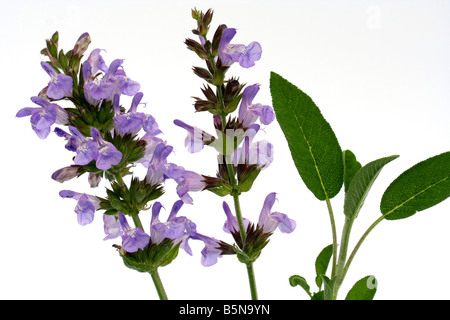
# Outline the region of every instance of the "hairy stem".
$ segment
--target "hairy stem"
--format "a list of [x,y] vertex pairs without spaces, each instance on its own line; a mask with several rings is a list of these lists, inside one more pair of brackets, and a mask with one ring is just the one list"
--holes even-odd
[[154,271],[149,272],[151,276],[158,294],[160,300],[168,300],[168,298],[164,288],[158,272],[156,268]]
[[326,201],[329,214],[332,231],[333,247],[333,254],[332,271],[331,278],[335,277],[336,272],[337,256],[337,239],[336,226],[333,212],[332,207],[330,201],[328,197],[326,197]]

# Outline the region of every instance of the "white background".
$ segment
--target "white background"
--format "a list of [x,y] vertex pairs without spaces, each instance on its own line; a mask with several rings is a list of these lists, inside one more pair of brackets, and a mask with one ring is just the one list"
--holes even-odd
[[[215,10],[212,29],[223,23],[239,30],[233,42],[246,44],[257,40],[263,47],[262,59],[251,70],[233,66],[229,72],[249,84],[258,83],[262,86],[255,102],[271,104],[269,85],[270,70],[279,73],[311,96],[333,128],[343,149],[351,149],[363,165],[380,157],[398,154],[399,158],[384,168],[356,221],[350,242],[350,250],[368,226],[379,217],[379,202],[383,192],[394,178],[417,162],[449,150],[449,109],[450,3],[445,1],[164,1],[3,1],[0,16],[1,105],[2,173],[1,212],[0,299],[158,299],[150,277],[125,268],[110,241],[103,241],[103,226],[100,212],[91,225],[79,227],[74,211],[75,201],[58,197],[58,191],[68,189],[103,196],[106,184],[94,190],[88,189],[86,176],[60,185],[49,177],[55,170],[71,164],[72,154],[64,149],[64,141],[53,134],[41,141],[32,130],[28,118],[14,118],[20,108],[34,106],[29,98],[39,92],[50,79],[39,64],[44,59],[39,53],[55,30],[60,32],[60,49],[70,50],[81,33],[89,32],[92,39],[90,49],[106,49],[106,64],[117,58],[125,58],[124,68],[129,77],[139,82],[147,107],[143,110],[156,118],[168,142],[176,150],[170,160],[202,174],[215,175],[215,154],[209,150],[193,155],[184,148],[184,130],[173,125],[176,118],[210,131],[213,127],[208,113],[194,114],[192,96],[200,96],[202,81],[192,73],[191,66],[203,64],[183,43],[195,26],[190,14],[191,7]],[[317,201],[299,178],[278,123],[274,122],[257,136],[275,144],[274,163],[260,175],[254,188],[241,197],[244,216],[256,222],[266,194],[275,191],[279,194],[274,210],[284,212],[297,221],[297,230],[291,234],[276,232],[255,266],[260,299],[307,299],[302,289],[289,287],[288,279],[291,274],[306,276],[314,292],[314,260],[322,248],[332,242],[326,203]],[[362,277],[373,274],[378,278],[377,299],[449,299],[450,204],[448,200],[406,220],[382,222],[369,236],[354,260],[340,293],[340,299]],[[170,299],[246,299],[250,298],[245,267],[232,256],[222,257],[217,265],[207,268],[200,265],[201,243],[192,241],[193,258],[182,251],[171,265],[159,270]],[[185,205],[179,212],[196,222],[199,232],[230,242],[231,238],[221,230],[225,217],[220,204],[225,200],[232,204],[230,197],[223,199],[205,191],[193,194],[194,206]],[[343,221],[343,195],[342,191],[333,201],[339,239]],[[169,183],[162,199],[167,215],[176,197],[174,184]],[[143,213],[144,226],[149,224],[150,213]]]

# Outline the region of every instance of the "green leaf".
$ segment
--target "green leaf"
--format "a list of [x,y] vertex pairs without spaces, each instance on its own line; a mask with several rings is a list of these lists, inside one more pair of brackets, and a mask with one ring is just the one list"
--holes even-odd
[[318,287],[320,289],[322,285],[322,275],[326,274],[327,269],[331,258],[333,253],[333,245],[331,244],[323,249],[319,254],[315,262],[316,275],[316,279],[315,280]]
[[345,150],[343,153],[344,173],[344,182],[345,192],[347,192],[349,186],[356,173],[362,166],[356,159],[356,157],[353,152],[349,150]]
[[339,193],[343,183],[343,162],[342,151],[337,139],[331,127],[322,115],[319,109],[308,95],[273,71],[270,80],[270,86],[275,113],[281,128],[287,140],[294,163],[303,181],[310,191],[320,200],[330,199]]
[[310,287],[307,282],[305,278],[298,275],[293,275],[289,278],[289,282],[292,287],[298,286],[302,287],[309,296],[312,297],[312,295],[310,291]]
[[68,61],[65,55],[64,54],[63,50],[61,49],[59,53],[59,62],[63,70],[67,70],[66,69],[68,66]]
[[347,217],[351,219],[355,219],[359,212],[372,185],[378,176],[380,172],[385,165],[398,157],[399,156],[393,156],[382,158],[369,163],[360,169],[355,175],[350,184],[345,196],[344,205],[344,213]]
[[381,200],[380,209],[386,220],[395,220],[409,217],[420,211],[427,209],[447,199],[450,195],[450,152],[446,152],[439,155],[434,156],[415,165],[401,174],[400,176],[391,183],[384,193]]
[[345,300],[373,300],[377,290],[377,284],[376,280],[374,276],[368,276],[362,279],[361,279],[355,283],[355,285],[351,288],[346,297]]

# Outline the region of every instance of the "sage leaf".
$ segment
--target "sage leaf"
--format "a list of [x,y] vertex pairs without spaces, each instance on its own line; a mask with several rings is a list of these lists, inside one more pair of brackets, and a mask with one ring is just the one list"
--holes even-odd
[[356,159],[356,157],[353,152],[349,150],[345,150],[343,153],[344,173],[344,188],[346,193],[352,180],[356,173],[362,166]]
[[371,187],[378,176],[380,172],[385,165],[398,157],[399,156],[394,156],[386,157],[371,162],[359,169],[354,176],[345,195],[344,206],[344,213],[348,218],[352,219],[356,218],[362,206]]
[[374,276],[368,276],[362,279],[361,279],[355,283],[355,285],[351,288],[346,297],[345,300],[373,300],[377,290],[377,284],[376,280]]
[[272,72],[270,80],[270,89],[277,120],[286,138],[295,165],[304,183],[317,199],[322,200],[330,199],[339,193],[343,183],[343,167],[342,150],[331,127],[324,117],[319,109],[310,97],[298,88],[276,73]]
[[316,259],[315,263],[316,277],[315,281],[320,291],[323,281],[321,276],[325,274],[326,274],[327,269],[331,258],[333,253],[333,245],[331,244],[324,248],[319,254]]
[[310,291],[310,287],[307,282],[305,278],[298,275],[293,275],[289,278],[289,282],[292,287],[298,286],[302,287],[309,296],[312,297],[312,295]]
[[404,172],[389,185],[382,197],[380,205],[380,209],[386,220],[396,220],[409,217],[420,211],[427,209],[447,199],[450,195],[450,152],[445,152],[418,163]]

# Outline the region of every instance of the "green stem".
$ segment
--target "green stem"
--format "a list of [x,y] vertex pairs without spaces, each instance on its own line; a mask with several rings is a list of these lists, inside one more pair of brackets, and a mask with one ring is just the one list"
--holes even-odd
[[241,211],[239,197],[237,194],[234,194],[233,197],[235,208],[236,216],[239,228],[241,238],[242,242],[242,248],[241,248],[243,251],[246,241],[246,233],[245,226],[243,221],[243,217]]
[[326,200],[327,206],[330,218],[331,228],[332,228],[333,248],[333,256],[332,271],[331,278],[335,277],[336,272],[337,254],[337,239],[336,226],[333,212],[331,204],[329,199],[327,195]]
[[168,298],[164,288],[158,272],[156,268],[154,271],[149,272],[151,276],[158,294],[160,300],[168,300]]
[[245,264],[247,265],[247,269],[250,287],[252,300],[258,300],[258,296],[257,291],[255,277],[253,267],[253,263],[250,262],[250,263]]
[[338,291],[344,279],[345,275],[343,275],[343,272],[346,260],[348,247],[350,236],[351,231],[354,220],[354,218],[349,218],[347,217],[344,225],[341,239],[341,243],[338,262],[337,263],[337,269],[336,274],[337,278],[335,284],[333,288],[333,301],[337,298]]
[[372,230],[385,218],[385,215],[377,219],[366,231],[360,239],[353,250],[348,259],[343,270],[342,274],[342,278],[344,278],[349,269],[350,265],[359,249],[364,241]]

